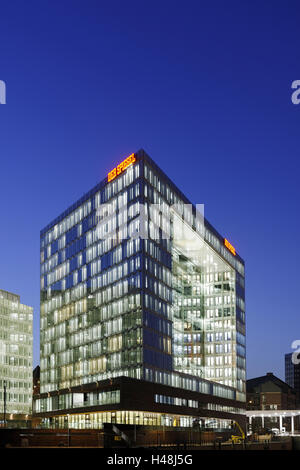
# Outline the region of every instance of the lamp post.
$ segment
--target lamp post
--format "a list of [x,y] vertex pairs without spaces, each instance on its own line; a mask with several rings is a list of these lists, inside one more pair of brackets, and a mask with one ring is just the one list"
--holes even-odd
[[6,389],[6,383],[5,379],[3,383],[4,397],[3,395],[4,401],[4,414],[3,419],[4,423],[4,427],[6,427],[6,392],[7,394]]
[[139,418],[139,414],[136,414],[135,417],[134,432],[134,441],[136,446],[136,437],[137,439],[136,432],[136,423]]
[[68,422],[67,420],[68,432],[68,447],[70,447],[70,434],[69,419],[69,414],[67,414],[67,418]]

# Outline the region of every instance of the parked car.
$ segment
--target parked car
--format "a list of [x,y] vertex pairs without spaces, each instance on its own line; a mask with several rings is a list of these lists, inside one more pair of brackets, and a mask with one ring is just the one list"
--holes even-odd
[[278,428],[272,428],[271,431],[274,435],[278,435],[280,431],[279,430]]

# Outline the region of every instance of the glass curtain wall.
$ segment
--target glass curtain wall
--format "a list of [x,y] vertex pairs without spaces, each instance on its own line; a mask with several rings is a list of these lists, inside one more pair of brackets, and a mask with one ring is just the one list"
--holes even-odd
[[32,333],[33,311],[32,307],[21,304],[19,296],[2,290],[0,290],[0,413],[2,414],[4,410],[4,389],[6,386],[6,414],[31,414],[32,408],[32,353],[33,337]]
[[41,341],[41,393],[120,376],[141,378],[142,348],[141,269],[141,241],[130,235],[136,230],[139,211],[140,182],[139,178],[140,164],[130,167],[113,182],[106,184],[49,230],[41,235],[41,317],[40,321]]
[[212,250],[206,242],[174,212],[173,217],[172,264],[173,286],[173,301],[172,305],[173,323],[173,343],[174,369],[182,372],[222,383],[237,388],[236,376],[235,345],[235,274],[234,269]]

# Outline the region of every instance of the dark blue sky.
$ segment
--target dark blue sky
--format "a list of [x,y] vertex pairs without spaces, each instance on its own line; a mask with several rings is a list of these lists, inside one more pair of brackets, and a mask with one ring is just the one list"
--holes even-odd
[[247,284],[247,355],[248,377],[263,375],[269,370],[284,378],[283,354],[290,351],[291,341],[300,338],[299,321],[299,189],[300,107],[291,103],[291,82],[300,78],[299,3],[291,1],[144,2],[140,1],[31,1],[2,2],[0,15],[0,78],[7,84],[7,105],[0,105],[1,206],[0,257],[0,288],[19,293],[23,302],[35,308],[35,330],[34,363],[39,363],[39,231],[49,222],[101,179],[124,157],[143,147],[189,198],[195,203],[205,203],[205,215],[219,231],[229,239],[246,262]]

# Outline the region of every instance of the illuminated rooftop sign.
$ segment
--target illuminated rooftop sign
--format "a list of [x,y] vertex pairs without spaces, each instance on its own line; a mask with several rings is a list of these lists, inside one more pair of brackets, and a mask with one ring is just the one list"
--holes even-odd
[[132,154],[121,162],[120,164],[111,171],[108,173],[107,178],[108,182],[112,181],[113,180],[120,174],[125,171],[128,167],[136,161],[136,158],[134,153]]
[[236,256],[236,251],[235,249],[227,239],[225,238],[224,240],[224,244],[229,251],[235,256]]

